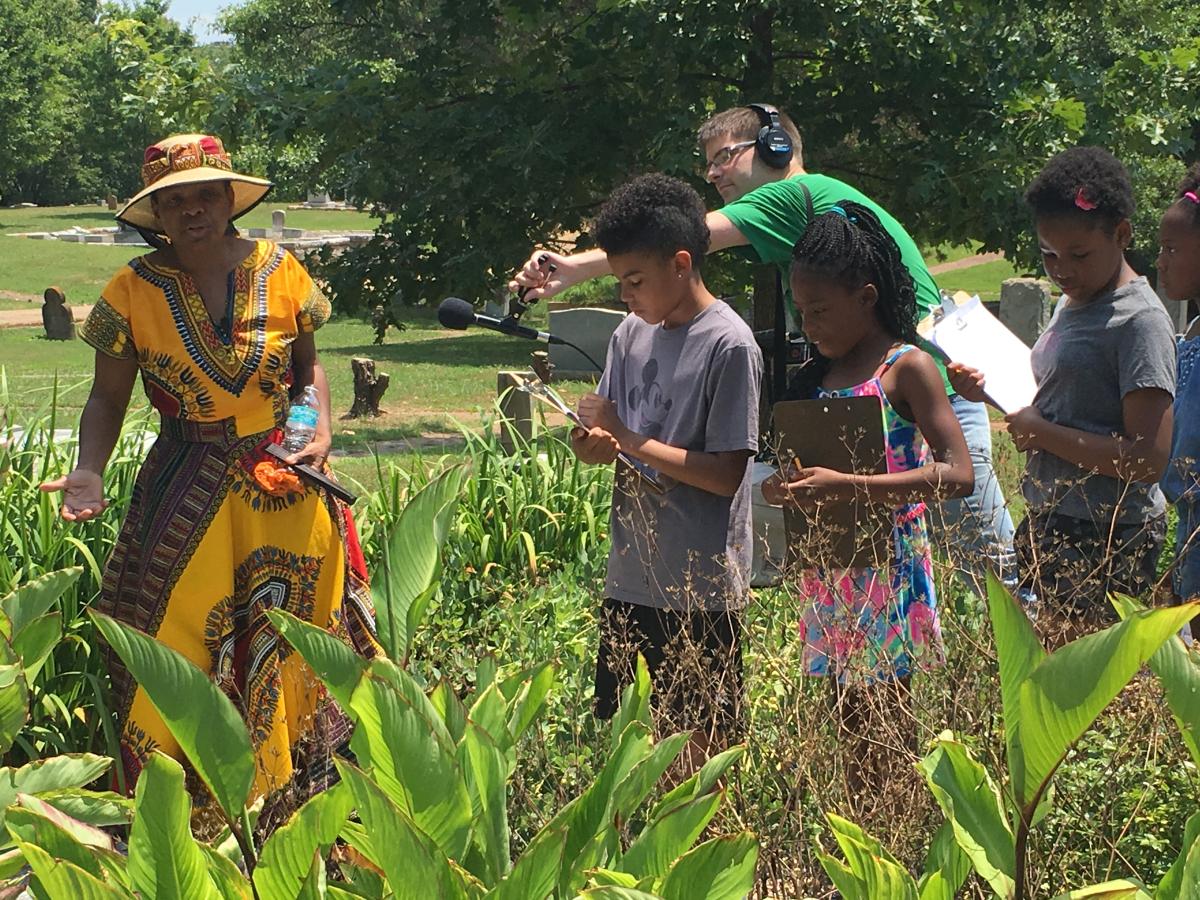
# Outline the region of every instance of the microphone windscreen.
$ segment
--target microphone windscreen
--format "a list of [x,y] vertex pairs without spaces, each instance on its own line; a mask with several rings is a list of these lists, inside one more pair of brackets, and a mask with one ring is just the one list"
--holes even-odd
[[443,327],[459,330],[464,330],[475,322],[475,312],[473,306],[465,300],[455,297],[447,297],[438,307],[438,320]]

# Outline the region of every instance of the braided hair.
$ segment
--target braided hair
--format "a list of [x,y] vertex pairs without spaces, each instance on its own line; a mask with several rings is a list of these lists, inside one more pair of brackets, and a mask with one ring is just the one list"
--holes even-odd
[[[878,296],[875,311],[884,330],[901,342],[914,343],[917,339],[917,311],[915,287],[911,275],[902,260],[899,247],[872,210],[859,203],[843,199],[830,211],[816,217],[809,225],[792,250],[792,271],[832,280],[853,291],[869,283],[875,286]],[[829,360],[815,353],[810,362],[798,370],[788,393],[793,396],[811,396],[829,370]]]
[[1186,212],[1190,213],[1189,224],[1194,228],[1200,229],[1200,161],[1190,168],[1177,188],[1177,198],[1176,203],[1182,206]]

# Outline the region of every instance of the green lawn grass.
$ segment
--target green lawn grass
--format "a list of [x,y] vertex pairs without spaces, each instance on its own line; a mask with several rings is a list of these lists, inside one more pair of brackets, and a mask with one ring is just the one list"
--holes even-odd
[[[0,233],[11,233],[65,230],[76,226],[87,228],[115,226],[114,214],[101,206],[65,206],[15,209],[0,209]],[[368,213],[352,210],[287,209],[288,203],[283,201],[274,202],[269,198],[237,222],[246,227],[270,227],[273,210],[280,209],[286,211],[286,224],[290,227],[298,227],[314,230],[373,230],[378,220]]]
[[[483,417],[493,409],[498,369],[526,369],[536,345],[483,331],[451,332],[441,328],[431,312],[413,311],[403,332],[390,331],[385,345],[373,345],[374,332],[370,324],[352,319],[335,319],[317,333],[318,347],[330,381],[336,449],[363,449],[382,441],[411,441],[428,432],[457,433],[460,427],[479,429]],[[52,400],[57,376],[59,406],[65,419],[74,423],[86,398],[95,353],[83,341],[49,342],[34,328],[0,328],[0,356],[14,404],[13,414],[18,421],[34,416]],[[364,355],[377,361],[377,370],[390,374],[391,382],[381,404],[386,414],[374,419],[341,420],[353,402],[353,378],[349,360]],[[571,403],[592,386],[584,382],[564,382],[557,386]],[[135,403],[144,404],[140,390],[135,388]]]
[[999,299],[1001,285],[1004,280],[1026,274],[1016,268],[1008,260],[999,260],[935,275],[938,287],[951,293],[961,290],[971,294],[979,294],[983,300]]
[[946,243],[929,248],[922,248],[922,254],[926,264],[931,266],[955,261],[981,252],[981,245],[976,240],[960,244]]

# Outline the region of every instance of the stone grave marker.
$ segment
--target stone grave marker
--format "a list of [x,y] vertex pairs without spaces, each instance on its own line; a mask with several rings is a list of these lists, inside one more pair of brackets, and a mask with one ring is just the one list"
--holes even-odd
[[75,338],[76,332],[72,310],[66,303],[66,298],[64,292],[56,286],[50,286],[44,293],[44,303],[42,307],[42,318],[47,340],[70,340]]
[[[576,344],[596,361],[600,366],[604,366],[609,342],[614,331],[628,313],[600,308],[579,307],[569,309],[553,310],[548,313],[548,332]],[[571,347],[559,345],[550,345],[550,360],[554,368],[555,378],[559,380],[576,379],[598,379],[601,373],[587,358]]]
[[1030,278],[1012,278],[1004,281],[1001,287],[1000,322],[1031,348],[1048,323],[1052,312],[1050,284],[1042,279]]

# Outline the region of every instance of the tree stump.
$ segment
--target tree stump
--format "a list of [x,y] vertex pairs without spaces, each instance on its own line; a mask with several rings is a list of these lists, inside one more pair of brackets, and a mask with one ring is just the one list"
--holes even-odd
[[354,379],[354,401],[352,407],[344,418],[356,418],[366,416],[376,417],[381,415],[379,403],[390,382],[390,376],[385,373],[376,373],[376,361],[363,357],[355,357],[350,361]]

